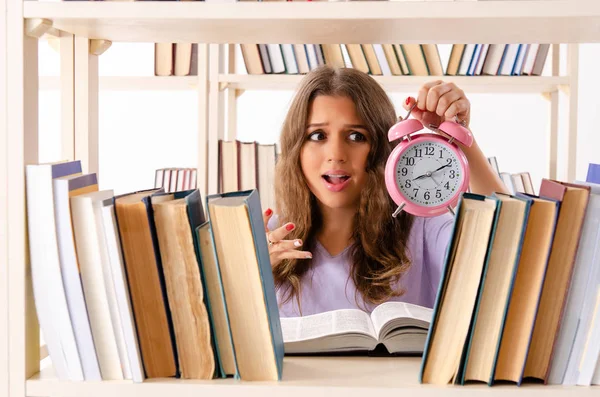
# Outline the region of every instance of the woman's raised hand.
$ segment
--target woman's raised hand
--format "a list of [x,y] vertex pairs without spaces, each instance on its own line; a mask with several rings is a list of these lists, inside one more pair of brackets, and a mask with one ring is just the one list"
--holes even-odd
[[303,243],[301,239],[285,240],[285,238],[296,226],[292,223],[287,223],[272,231],[269,231],[267,226],[270,218],[272,217],[273,213],[272,209],[267,209],[263,215],[267,240],[269,247],[270,258],[272,267],[275,266],[285,259],[307,259],[312,258],[312,254],[308,251],[300,251],[299,249]]

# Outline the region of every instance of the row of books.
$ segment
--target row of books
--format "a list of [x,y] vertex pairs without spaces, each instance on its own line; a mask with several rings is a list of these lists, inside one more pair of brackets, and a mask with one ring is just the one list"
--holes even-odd
[[244,142],[237,140],[228,141],[219,139],[218,148],[218,188],[220,193],[257,189],[259,193],[262,207],[275,209],[274,187],[275,167],[278,155],[276,144],[262,144],[255,142]]
[[163,188],[164,191],[168,193],[172,193],[180,191],[188,190],[197,188],[197,169],[193,168],[163,168],[155,170],[155,179],[154,188]]
[[[305,74],[316,68],[327,64],[337,67],[351,67],[372,75],[395,76],[405,75],[428,76],[456,75],[463,76],[490,75],[527,75],[538,76],[542,74],[550,48],[550,44],[454,44],[448,57],[442,57],[437,45],[432,44],[240,44],[241,52],[247,73],[252,75],[269,74]],[[197,44],[179,43],[155,43],[155,76],[176,76],[197,75]]]
[[490,385],[502,381],[520,383],[530,380],[547,384],[584,385],[600,384],[600,368],[598,362],[600,348],[600,185],[589,182],[566,183],[542,178],[538,196],[529,194],[483,196],[464,193],[458,205],[450,243],[445,256],[445,262],[422,360],[420,382],[435,384],[484,382]]
[[503,182],[505,186],[511,194],[521,193],[536,194],[535,189],[529,172],[520,172],[516,173],[502,172],[499,167],[497,159],[495,156],[487,158],[488,162],[496,172]]
[[198,61],[197,54],[198,48],[197,44],[183,43],[155,43],[154,46],[154,70],[156,76],[185,76],[198,74]]
[[304,74],[318,67],[326,64],[336,67],[346,67],[355,68],[371,75],[397,76],[401,75],[432,76],[453,75],[471,76],[478,75],[541,75],[550,48],[550,44],[454,44],[447,61],[442,61],[437,44],[241,44],[241,50],[246,68],[248,74]]
[[162,189],[151,189],[114,196],[113,190],[99,190],[96,174],[83,174],[80,161],[26,166],[28,237],[35,306],[41,330],[45,338],[50,358],[59,380],[88,381],[130,379],[138,383],[147,378],[180,377],[190,379],[210,379],[230,376],[244,380],[281,380],[284,347],[260,201],[256,190],[211,195],[203,199],[197,188],[169,194]]

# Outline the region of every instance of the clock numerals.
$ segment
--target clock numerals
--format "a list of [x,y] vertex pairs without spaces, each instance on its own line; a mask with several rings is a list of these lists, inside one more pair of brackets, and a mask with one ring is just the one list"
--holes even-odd
[[403,167],[401,171],[401,175],[403,176],[407,176],[408,172],[408,169],[405,167]]
[[446,184],[444,184],[444,187],[448,190],[450,190],[450,187],[449,182],[446,182]]
[[448,165],[452,163],[452,158],[448,157],[450,158],[447,158],[446,164],[448,164]]
[[415,156],[413,157],[418,158],[422,158],[423,154],[423,153],[422,149],[415,149]]
[[419,190],[420,189],[417,188],[413,189],[413,198],[416,198]]
[[425,148],[426,150],[426,156],[433,156],[434,154],[434,148],[430,146],[429,146]]
[[405,157],[405,161],[407,166],[414,166],[415,164],[415,158],[409,157]]
[[443,159],[443,150],[440,149],[439,152],[439,158],[442,159]]
[[411,181],[408,178],[405,182],[405,188],[407,188],[407,189],[411,187],[412,185]]
[[426,200],[430,200],[430,192],[428,191],[427,190],[424,194],[424,199]]
[[451,179],[455,179],[456,177],[456,171],[454,170],[450,170],[449,174],[449,178]]
[[443,196],[442,195],[441,190],[437,189],[436,190],[436,198],[439,199]]

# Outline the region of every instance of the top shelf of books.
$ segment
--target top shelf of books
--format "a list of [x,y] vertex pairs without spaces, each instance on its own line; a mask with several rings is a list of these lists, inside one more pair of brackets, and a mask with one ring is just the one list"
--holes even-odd
[[577,43],[600,42],[600,2],[595,0],[477,1],[399,1],[296,2],[179,2],[48,2],[24,1],[24,18],[48,18],[58,30],[95,39],[132,42],[268,43],[302,43],[325,44],[354,43],[500,43]]

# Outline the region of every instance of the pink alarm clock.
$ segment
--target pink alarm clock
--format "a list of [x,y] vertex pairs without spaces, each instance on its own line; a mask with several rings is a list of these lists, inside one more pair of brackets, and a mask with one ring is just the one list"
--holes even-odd
[[429,126],[429,129],[438,133],[416,133],[424,128],[423,124],[415,119],[408,119],[412,109],[410,109],[405,119],[397,122],[388,132],[388,141],[403,140],[394,148],[387,161],[385,171],[385,179],[387,190],[398,207],[391,216],[395,217],[403,210],[413,215],[428,217],[439,215],[447,211],[454,213],[453,209],[456,205],[461,194],[468,189],[470,176],[468,162],[462,150],[456,145],[455,140],[468,147],[472,145],[473,137],[470,131],[461,124],[451,121],[443,121],[439,127]]

